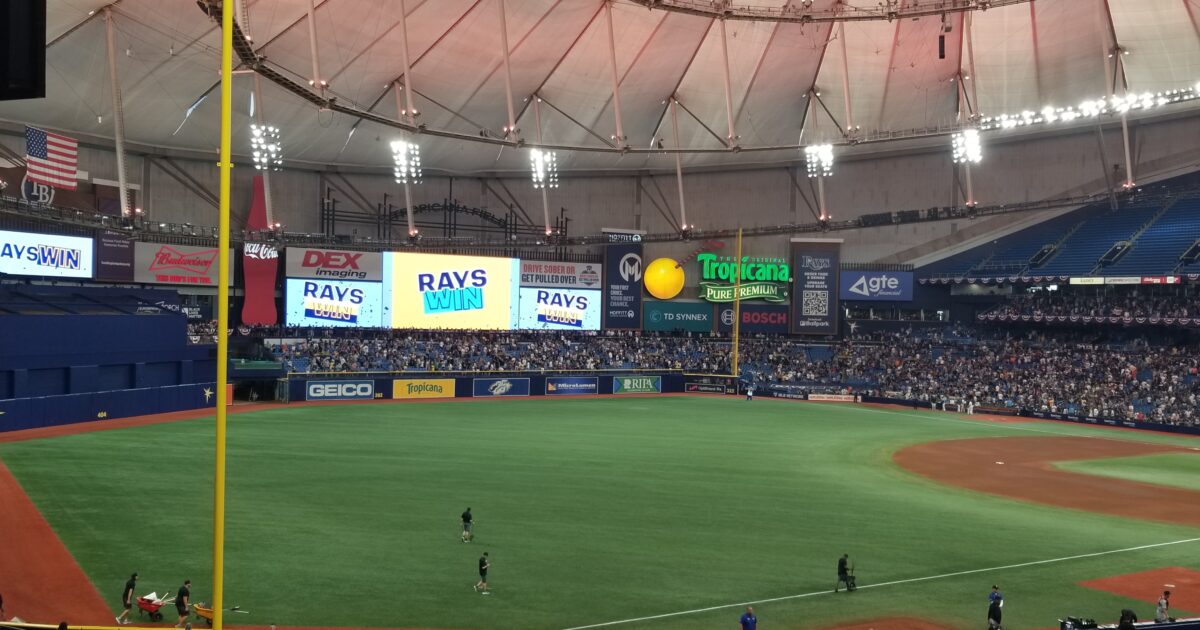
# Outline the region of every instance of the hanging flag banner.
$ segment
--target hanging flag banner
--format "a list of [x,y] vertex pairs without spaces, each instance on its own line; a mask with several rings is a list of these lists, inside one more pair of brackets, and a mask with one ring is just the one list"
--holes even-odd
[[[244,296],[241,315],[242,323],[248,325],[274,325],[278,319],[275,298],[276,281],[279,263],[279,252],[272,243],[248,243],[243,246],[243,264]],[[264,181],[262,175],[256,175],[253,179],[253,189],[251,205],[246,227],[248,231],[266,230],[269,226],[266,211]]]
[[791,240],[791,254],[793,277],[791,332],[797,334],[811,334],[832,335],[838,332],[840,249],[843,239],[811,239],[797,238]]
[[[786,259],[761,257],[743,256],[739,264],[733,256],[723,256],[710,252],[697,254],[696,260],[700,270],[700,298],[710,302],[735,302],[735,288],[740,295],[740,300],[762,300],[769,303],[784,304],[788,302],[791,272]],[[742,276],[738,287],[738,275]]]
[[604,304],[603,323],[605,329],[640,329],[642,324],[642,299],[643,245],[639,243],[608,244],[605,249],[604,280]]

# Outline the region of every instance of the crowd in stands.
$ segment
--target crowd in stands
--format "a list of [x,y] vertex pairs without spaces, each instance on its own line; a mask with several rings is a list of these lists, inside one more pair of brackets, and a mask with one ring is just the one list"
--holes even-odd
[[[1193,344],[1152,346],[1142,338],[1114,344],[1077,331],[1048,337],[1044,332],[1013,335],[1004,330],[945,327],[933,332],[918,330],[853,335],[846,339],[815,340],[772,336],[744,336],[739,346],[741,376],[768,392],[771,388],[830,389],[937,403],[947,402],[1200,426],[1200,349]],[[713,335],[648,333],[373,331],[350,337],[283,339],[274,349],[288,371],[313,372],[376,371],[542,371],[616,369],[676,369],[704,373],[730,373],[731,340]]]
[[1200,300],[1193,296],[1179,295],[1164,296],[1132,294],[1118,297],[1067,293],[1059,291],[1042,291],[1034,294],[1014,296],[1003,304],[991,310],[988,314],[1012,316],[1061,316],[1161,318],[1200,318]]

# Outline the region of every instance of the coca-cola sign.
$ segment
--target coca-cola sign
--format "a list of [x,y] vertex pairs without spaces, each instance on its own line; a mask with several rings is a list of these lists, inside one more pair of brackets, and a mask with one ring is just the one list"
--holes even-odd
[[[134,281],[144,283],[214,286],[218,284],[217,267],[218,249],[210,248],[138,242],[135,246],[134,265]],[[232,268],[228,272],[232,283]]]
[[247,243],[244,247],[245,257],[260,260],[269,260],[278,259],[279,255],[278,251],[273,245],[261,243]]

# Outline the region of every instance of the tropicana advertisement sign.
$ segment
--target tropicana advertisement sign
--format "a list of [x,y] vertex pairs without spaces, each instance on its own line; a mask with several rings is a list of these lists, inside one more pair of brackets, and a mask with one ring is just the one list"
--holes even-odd
[[[788,303],[788,290],[791,279],[791,270],[785,258],[778,258],[743,256],[739,264],[735,256],[720,256],[711,252],[704,252],[696,256],[701,276],[700,283],[700,298],[710,302],[735,302],[735,287],[740,295],[740,300],[761,300],[771,303]],[[738,278],[740,273],[740,287]]]

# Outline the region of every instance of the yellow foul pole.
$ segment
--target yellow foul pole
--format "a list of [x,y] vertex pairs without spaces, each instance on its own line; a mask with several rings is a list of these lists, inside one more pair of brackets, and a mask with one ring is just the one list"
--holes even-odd
[[224,536],[226,436],[227,407],[229,300],[230,262],[229,258],[231,193],[230,189],[233,31],[234,0],[224,0],[222,4],[220,161],[219,166],[219,216],[217,328],[216,438],[214,478],[214,507],[212,575],[213,579],[212,602],[213,615],[212,626],[215,630],[221,630],[223,626],[223,558]]
[[740,307],[740,289],[742,270],[742,229],[739,228],[737,237],[735,265],[735,284],[733,313],[734,317],[733,325],[732,356],[732,373],[736,380],[739,375],[739,351]]

